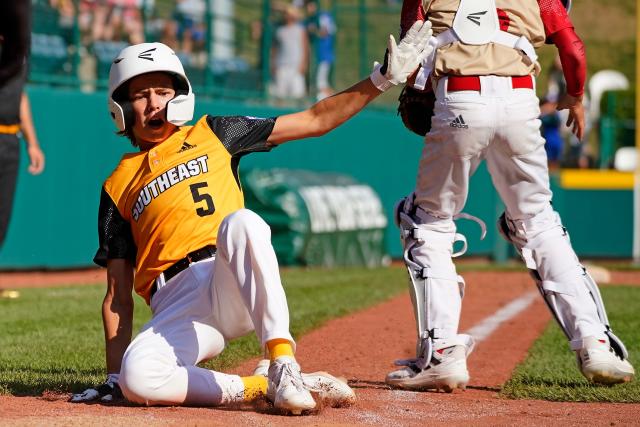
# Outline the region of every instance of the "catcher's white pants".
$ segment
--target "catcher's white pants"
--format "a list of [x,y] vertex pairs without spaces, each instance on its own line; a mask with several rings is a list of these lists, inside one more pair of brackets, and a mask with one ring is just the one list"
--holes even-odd
[[[420,228],[451,237],[456,229],[452,217],[461,212],[467,199],[470,179],[482,160],[486,160],[493,183],[505,205],[508,218],[516,222],[538,222],[536,216],[547,216],[552,194],[550,190],[544,139],[540,136],[539,104],[534,89],[512,89],[510,77],[481,76],[481,91],[447,91],[447,77],[440,79],[436,89],[436,102],[431,131],[426,135],[417,179],[415,203],[427,214],[420,218]],[[575,286],[580,298],[568,298],[561,309],[575,319],[575,339],[587,336],[603,336],[604,329],[598,318],[595,305],[589,301],[576,268],[576,278],[569,278],[570,286]],[[458,325],[452,320],[460,317],[461,297],[455,281],[442,282],[429,306],[433,324]],[[563,264],[575,266],[577,259],[569,243],[558,246],[557,242],[548,239],[541,241],[539,251],[553,252],[555,259],[542,256],[537,269],[559,277],[565,271],[549,272],[564,269]],[[413,257],[430,267],[446,268],[451,275],[455,275],[455,268],[448,258],[450,250],[442,251],[426,242],[412,251]],[[559,223],[548,223],[545,228],[562,227]],[[530,237],[545,230],[529,230]]]
[[227,341],[254,330],[263,346],[271,339],[282,338],[293,341],[289,328],[289,316],[286,297],[280,281],[277,260],[270,241],[270,228],[258,215],[244,208],[226,217],[220,227],[217,240],[217,253],[215,260],[210,258],[193,264],[173,278],[153,296],[151,303],[153,317],[131,343],[123,358],[119,383],[126,398],[133,402],[151,405],[217,405],[232,401],[243,392],[244,387],[239,376],[220,373],[195,366],[199,362],[212,358],[222,352]]

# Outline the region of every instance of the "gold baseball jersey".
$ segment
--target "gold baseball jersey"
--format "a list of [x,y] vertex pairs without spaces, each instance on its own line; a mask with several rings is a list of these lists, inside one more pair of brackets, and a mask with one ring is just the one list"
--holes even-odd
[[271,150],[272,146],[266,142],[275,124],[275,119],[261,119],[241,116],[233,117],[204,116],[193,126],[183,126],[168,138],[147,151],[125,154],[109,178],[104,182],[99,212],[99,248],[93,261],[105,267],[107,259],[126,258],[134,262],[136,270],[134,284],[135,290],[149,302],[152,282],[166,269],[193,251],[209,245],[215,245],[218,229],[224,217],[245,206],[238,174],[239,157],[250,152]]
[[[490,43],[482,45],[468,45],[457,41],[438,50],[434,66],[433,76],[455,75],[470,76],[480,75],[523,76],[534,73],[539,65],[531,63],[523,58],[522,54],[515,49],[495,43]],[[499,18],[501,30],[519,36],[524,36],[536,48],[541,47],[545,42],[546,37],[538,0],[495,0]],[[432,1],[424,0],[423,6],[428,18],[432,23],[435,36],[451,27],[461,0],[444,0]]]

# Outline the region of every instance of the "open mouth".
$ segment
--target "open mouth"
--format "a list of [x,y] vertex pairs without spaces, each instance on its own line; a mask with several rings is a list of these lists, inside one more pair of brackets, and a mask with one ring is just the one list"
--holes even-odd
[[148,127],[152,128],[153,129],[160,129],[164,124],[164,120],[160,118],[155,118],[148,121]]

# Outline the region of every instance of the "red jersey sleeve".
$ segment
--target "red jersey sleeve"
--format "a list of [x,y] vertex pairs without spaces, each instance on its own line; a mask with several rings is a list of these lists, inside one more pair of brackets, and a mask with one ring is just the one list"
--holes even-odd
[[425,15],[424,11],[422,7],[422,0],[404,0],[402,7],[400,25],[400,38],[402,38],[408,29],[418,20],[425,21]]
[[566,10],[560,0],[538,0],[541,18],[544,26],[546,36],[550,37],[557,32],[567,28],[573,28],[573,25],[568,15]]
[[572,96],[579,97],[583,95],[586,78],[586,59],[584,45],[581,39],[576,34],[572,23],[568,15],[566,10],[560,0],[538,0],[541,18],[544,26],[546,35],[549,40],[555,44],[558,49],[564,76],[567,83],[567,93]]

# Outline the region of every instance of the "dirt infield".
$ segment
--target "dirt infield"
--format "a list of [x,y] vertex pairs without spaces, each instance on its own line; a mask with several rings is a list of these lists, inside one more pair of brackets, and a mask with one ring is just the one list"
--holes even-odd
[[[382,382],[394,359],[411,356],[414,351],[414,322],[409,297],[405,294],[370,309],[329,322],[323,327],[299,339],[297,357],[305,371],[324,370],[347,378],[358,394],[358,402],[354,407],[338,409],[325,408],[307,417],[285,417],[275,414],[265,405],[242,408],[150,408],[93,404],[83,405],[65,402],[69,395],[49,394],[36,397],[20,397],[0,396],[0,425],[77,425],[94,424],[114,426],[125,425],[325,425],[329,424],[392,425],[456,424],[494,425],[517,424],[592,425],[639,424],[640,404],[603,404],[557,403],[527,400],[507,400],[499,397],[498,392],[518,362],[524,358],[527,350],[551,318],[539,298],[515,317],[503,323],[484,341],[479,344],[468,361],[472,378],[468,389],[450,394],[430,392],[424,393],[391,390]],[[525,273],[467,272],[465,276],[467,287],[460,330],[467,330],[517,298],[532,291],[534,287]],[[625,273],[622,283],[640,285],[640,273]],[[0,287],[19,287],[16,275],[9,280],[0,274]],[[254,360],[241,364],[234,372],[248,375],[255,364]],[[79,281],[85,283],[103,281],[94,273],[85,272],[88,276],[99,279]],[[617,275],[613,273],[612,282],[619,283]]]

